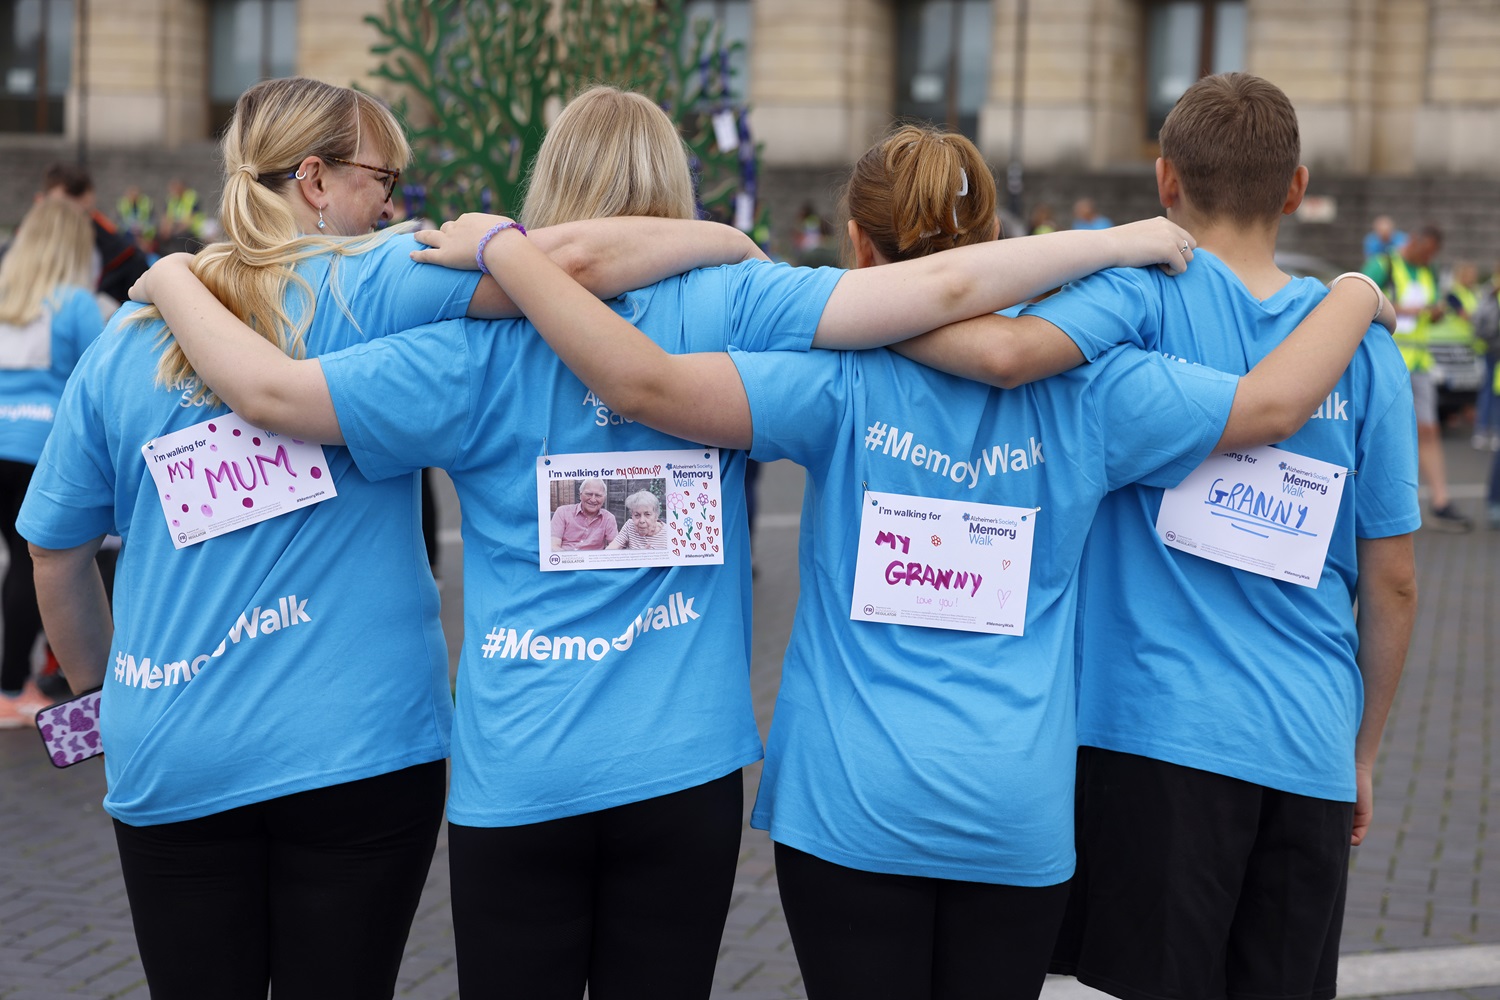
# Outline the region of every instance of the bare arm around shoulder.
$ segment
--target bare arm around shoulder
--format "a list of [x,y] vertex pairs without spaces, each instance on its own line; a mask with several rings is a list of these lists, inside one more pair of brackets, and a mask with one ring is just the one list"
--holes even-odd
[[1402,674],[1417,610],[1417,594],[1413,534],[1357,541],[1358,648],[1357,661],[1364,683],[1364,709],[1354,748],[1358,792],[1350,843],[1359,845],[1367,831],[1373,814],[1373,768],[1387,718]]
[[956,322],[996,312],[1095,271],[1109,267],[1159,265],[1170,274],[1182,273],[1192,256],[1193,236],[1162,217],[1105,230],[1060,232],[964,246],[912,260],[852,270],[839,281],[822,314],[813,345],[821,348],[860,349],[886,345]]
[[31,546],[37,598],[48,640],[71,688],[76,693],[100,686],[104,679],[113,632],[111,611],[95,556],[103,540],[102,536],[74,548],[59,550]]
[[726,352],[670,355],[573,281],[520,233],[509,229],[490,240],[484,256],[488,267],[563,362],[615,412],[675,436],[722,447],[747,448],[751,441],[751,420],[748,402],[739,374]]
[[[600,298],[609,298],[698,267],[737,263],[749,259],[765,259],[765,255],[747,235],[728,225],[703,221],[637,217],[619,217],[572,222],[537,230],[531,235],[536,244],[579,283]],[[417,232],[414,237],[430,249],[412,252],[413,261],[475,271],[478,239],[504,217],[473,213],[443,224],[440,229]],[[478,318],[514,317],[521,313],[496,282],[484,279],[475,290],[467,315]]]
[[[1281,441],[1298,431],[1332,390],[1373,322],[1394,323],[1394,311],[1382,295],[1376,303],[1371,287],[1363,281],[1346,281],[1338,283],[1317,307],[1278,346],[1240,380],[1226,428],[1215,448],[1247,447]],[[1371,305],[1377,304],[1379,311],[1372,322]]]
[[344,443],[320,363],[315,359],[293,360],[234,315],[190,271],[191,256],[176,253],[157,262],[131,289],[131,299],[154,303],[200,378],[243,419],[262,428],[328,444]]
[[[241,417],[266,429],[339,445],[343,440],[319,362],[289,359],[230,312],[192,275],[187,254],[161,260],[131,290],[133,300],[154,303],[201,378]],[[611,296],[695,267],[728,263],[763,255],[748,237],[729,226],[683,220],[620,218],[573,223],[538,231],[539,245],[549,247],[597,294]],[[470,315],[519,312],[495,282],[483,280],[470,303]],[[474,251],[456,252],[460,240],[448,238],[445,248],[418,251],[412,256],[474,269]],[[474,244],[496,217],[474,215],[446,225],[470,233],[483,221]],[[421,235],[438,241],[433,230]]]
[[1076,367],[1085,361],[1082,351],[1063,331],[1048,321],[1033,315],[1017,317],[986,315],[950,325],[890,346],[892,350],[929,367],[1006,389],[1014,388]]

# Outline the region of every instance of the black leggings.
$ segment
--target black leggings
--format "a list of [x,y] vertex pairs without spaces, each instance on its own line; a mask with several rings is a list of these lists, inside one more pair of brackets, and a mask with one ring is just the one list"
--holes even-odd
[[774,846],[780,896],[809,1000],[868,1000],[873,997],[899,997],[903,1000],[1035,999],[1041,989],[1068,895],[1068,882],[1046,887],[1024,887],[860,871],[825,861],[777,842]]
[[366,779],[290,795],[192,820],[145,827],[114,824],[138,945],[152,1000],[264,1000],[272,983],[276,1000],[369,1000],[392,997],[409,930],[435,849],[446,785],[446,761],[437,761]]
[[0,612],[3,616],[3,642],[0,647],[0,691],[12,694],[20,692],[31,673],[31,654],[41,627],[33,574],[33,566],[27,543],[16,530],[16,520],[35,466],[30,464],[0,459],[0,529],[3,533],[10,560],[4,583],[0,590]]
[[732,893],[743,815],[742,773],[737,771],[705,784],[644,801],[572,817],[514,827],[480,828],[449,823],[452,902],[460,995],[487,1000],[579,1000],[587,984],[590,1000],[702,1000],[710,995],[717,954]]

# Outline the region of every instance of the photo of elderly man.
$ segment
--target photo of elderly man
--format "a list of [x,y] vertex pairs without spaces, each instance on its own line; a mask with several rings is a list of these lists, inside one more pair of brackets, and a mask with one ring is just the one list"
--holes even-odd
[[598,478],[584,480],[579,484],[578,503],[559,505],[554,512],[551,521],[551,542],[553,551],[580,550],[603,550],[616,536],[618,529],[616,516],[604,507],[608,491],[605,482]]

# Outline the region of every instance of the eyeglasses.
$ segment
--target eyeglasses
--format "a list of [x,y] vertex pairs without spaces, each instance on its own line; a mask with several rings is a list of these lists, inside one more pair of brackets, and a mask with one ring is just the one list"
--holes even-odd
[[324,159],[350,166],[359,167],[375,171],[384,186],[384,193],[387,201],[391,198],[394,187],[401,177],[401,170],[369,165],[334,156],[323,156]]

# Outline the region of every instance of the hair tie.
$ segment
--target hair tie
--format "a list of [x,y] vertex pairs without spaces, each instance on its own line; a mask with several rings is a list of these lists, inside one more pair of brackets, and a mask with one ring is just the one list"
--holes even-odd
[[[965,170],[961,166],[960,170],[961,180],[961,187],[956,196],[957,198],[961,198],[967,195],[969,188],[967,175]],[[960,230],[960,225],[957,214],[956,205],[952,209],[953,224],[956,231]]]
[[[960,167],[961,186],[954,197],[959,198],[966,196],[970,190],[966,171]],[[955,205],[951,210],[955,235],[962,232]],[[924,231],[919,234],[919,238],[928,239],[938,235],[941,230]]]
[[246,173],[251,177],[252,181],[259,181],[259,174],[257,169],[251,165],[247,164],[241,164],[237,169],[242,172]]

